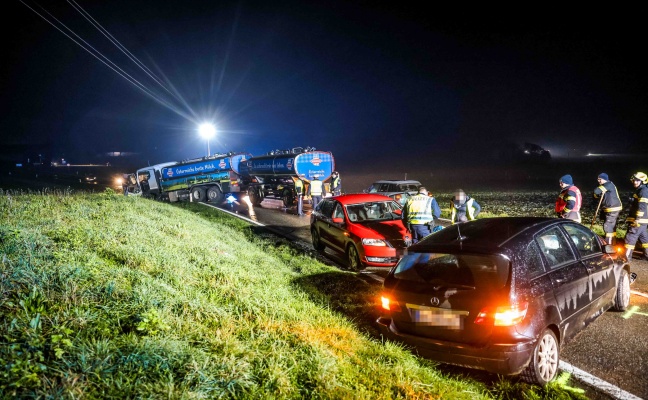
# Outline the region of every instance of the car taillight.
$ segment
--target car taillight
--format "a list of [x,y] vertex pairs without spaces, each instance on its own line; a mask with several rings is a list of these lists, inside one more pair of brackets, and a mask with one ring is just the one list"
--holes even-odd
[[475,320],[475,324],[491,324],[494,326],[514,326],[523,320],[526,315],[528,308],[528,302],[518,304],[495,307],[486,307],[480,311]]
[[401,307],[396,302],[392,302],[389,298],[385,296],[381,296],[381,304],[383,309],[390,311],[401,311]]

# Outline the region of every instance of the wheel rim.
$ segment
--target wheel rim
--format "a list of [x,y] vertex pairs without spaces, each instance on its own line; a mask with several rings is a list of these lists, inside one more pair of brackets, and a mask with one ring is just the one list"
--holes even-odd
[[622,283],[621,281],[622,286],[621,305],[626,306],[629,304],[630,292],[630,287],[629,278],[627,273],[623,273],[622,276]]
[[352,245],[351,245],[348,252],[349,256],[349,265],[352,269],[357,270],[359,269],[359,259],[357,249]]
[[542,337],[540,344],[539,342],[537,357],[537,363],[538,371],[542,379],[547,383],[555,377],[558,366],[558,347],[555,339],[551,334],[547,334]]

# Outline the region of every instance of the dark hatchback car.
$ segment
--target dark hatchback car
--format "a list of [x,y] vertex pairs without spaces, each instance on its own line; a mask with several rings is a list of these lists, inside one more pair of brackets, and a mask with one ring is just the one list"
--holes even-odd
[[384,315],[377,321],[384,336],[411,345],[421,356],[445,363],[480,369],[504,375],[520,375],[523,380],[542,385],[557,377],[560,351],[563,345],[609,308],[620,311],[627,309],[630,296],[630,269],[627,259],[586,227],[567,219],[514,217],[483,219],[450,226],[410,247],[407,253],[386,277],[381,298]]

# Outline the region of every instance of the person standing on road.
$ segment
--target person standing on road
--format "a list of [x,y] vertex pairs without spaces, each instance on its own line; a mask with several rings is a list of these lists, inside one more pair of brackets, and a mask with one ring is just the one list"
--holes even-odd
[[616,187],[609,179],[608,175],[605,173],[598,174],[598,181],[599,185],[594,191],[594,198],[599,199],[600,211],[601,209],[600,216],[603,221],[603,229],[605,233],[606,242],[609,244],[615,245],[617,220],[622,209],[622,204]]
[[312,207],[314,211],[316,207],[322,198],[325,194],[325,192],[322,181],[320,181],[318,176],[314,176],[313,180],[310,183],[308,187],[308,192],[307,194],[311,196],[312,202]]
[[297,197],[297,213],[300,217],[304,215],[303,210],[303,203],[304,185],[302,180],[298,177],[297,178],[293,178],[294,180],[294,184],[295,190]]
[[647,230],[648,222],[648,176],[642,172],[637,172],[630,178],[636,190],[633,196],[628,216],[626,220],[628,224],[628,228],[625,240],[626,255],[629,261],[632,259],[632,255],[637,241],[641,241],[644,252],[644,257],[648,259],[648,234]]
[[422,186],[418,188],[418,194],[408,199],[405,205],[403,213],[403,219],[406,223],[406,226],[411,233],[413,245],[421,240],[432,232],[434,227],[434,219],[439,218],[441,212],[437,202],[434,198],[429,196],[425,187]]
[[556,200],[555,207],[555,211],[559,218],[571,219],[580,223],[581,219],[580,211],[582,203],[582,198],[580,190],[573,184],[573,179],[571,175],[567,174],[560,178],[559,184],[561,188],[561,192]]
[[455,225],[455,222],[466,222],[470,220],[475,220],[478,215],[481,211],[481,207],[474,199],[469,196],[461,189],[457,189],[451,201],[451,223]]
[[128,190],[129,186],[130,178],[129,174],[123,174],[122,177],[122,184],[123,194],[124,196],[128,196]]
[[337,196],[341,195],[341,179],[338,172],[334,171],[332,174],[331,188],[333,195],[333,196]]

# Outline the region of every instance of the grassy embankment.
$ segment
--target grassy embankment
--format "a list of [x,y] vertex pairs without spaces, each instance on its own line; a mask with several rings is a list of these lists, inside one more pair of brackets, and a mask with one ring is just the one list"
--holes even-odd
[[487,384],[459,375],[440,372],[432,363],[417,357],[396,344],[380,341],[372,324],[377,314],[374,301],[380,287],[361,280],[357,275],[326,266],[283,240],[235,218],[195,204],[176,206],[111,193],[93,194],[58,192],[21,194],[0,191],[0,362],[0,393],[2,397],[99,398],[111,397],[180,398],[446,398],[450,399],[501,398],[583,398],[578,392],[558,383],[544,389],[504,380]]

